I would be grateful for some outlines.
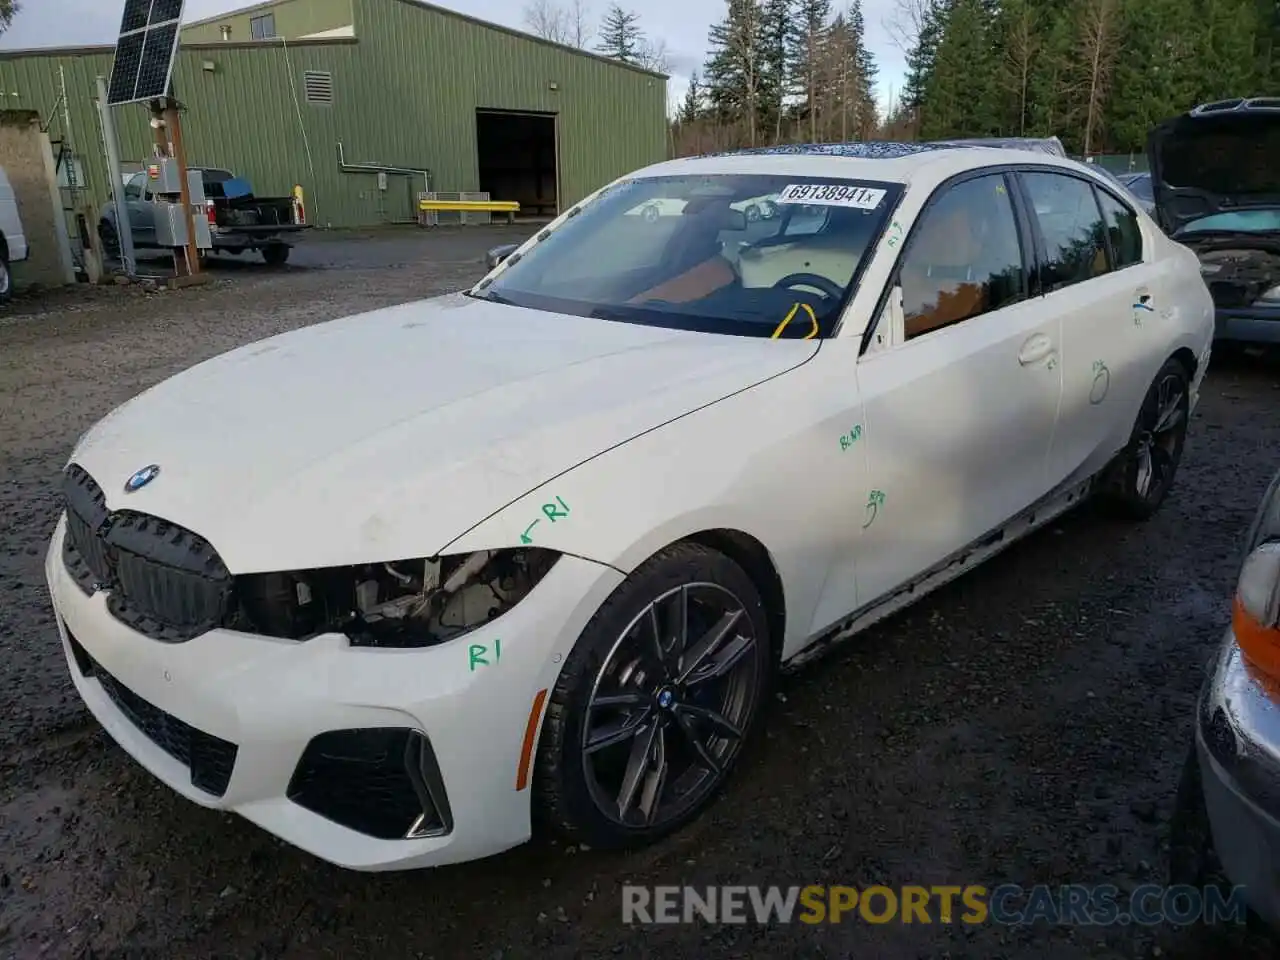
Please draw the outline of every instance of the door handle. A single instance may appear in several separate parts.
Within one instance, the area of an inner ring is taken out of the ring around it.
[[[1050,338],[1043,334],[1035,334],[1024,343],[1018,355],[1019,363],[1023,366],[1028,366],[1044,360],[1053,352],[1053,344]]]

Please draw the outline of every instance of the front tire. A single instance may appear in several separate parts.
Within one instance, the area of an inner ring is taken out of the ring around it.
[[[751,579],[733,560],[700,544],[685,542],[664,549],[632,573],[593,616],[569,656],[550,699],[537,757],[535,817],[569,840],[611,850],[649,844],[689,823],[703,812],[726,783],[756,725],[775,665],[765,607]]]
[[[104,219],[99,222],[98,232],[104,258],[109,260],[120,261],[120,242],[118,234],[114,226],[110,221]]]
[[[1112,513],[1123,519],[1135,521],[1146,520],[1156,513],[1172,486],[1182,454],[1190,415],[1190,376],[1182,363],[1171,358],[1161,368],[1143,400],[1129,442],[1104,474],[1100,495],[1103,503]]]

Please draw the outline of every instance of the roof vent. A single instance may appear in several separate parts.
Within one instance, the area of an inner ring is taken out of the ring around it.
[[[333,103],[333,78],[331,73],[323,71],[304,71],[304,78],[305,100],[311,104],[329,105]]]

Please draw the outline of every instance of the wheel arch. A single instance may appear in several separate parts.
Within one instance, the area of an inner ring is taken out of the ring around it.
[[[4,262],[7,263],[10,261],[10,251],[7,239],[3,231],[0,231],[0,257],[3,257]]]
[[[1199,364],[1198,359],[1191,349],[1185,346],[1181,346],[1174,351],[1170,358],[1178,362],[1184,366],[1189,380],[1193,380],[1197,372]]]
[[[786,600],[782,578],[768,549],[756,538],[742,531],[724,528],[706,530],[687,536],[682,539],[700,544],[723,554],[740,566],[752,581],[766,607],[771,647],[775,659],[781,657],[786,625]]]

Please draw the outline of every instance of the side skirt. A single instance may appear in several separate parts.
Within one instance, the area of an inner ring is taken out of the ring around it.
[[[989,559],[1081,503],[1093,489],[1097,480],[1092,477],[1058,489],[995,530],[981,537],[895,590],[862,608],[827,631],[782,665],[783,672],[790,673],[829,653],[831,649],[915,602]]]

